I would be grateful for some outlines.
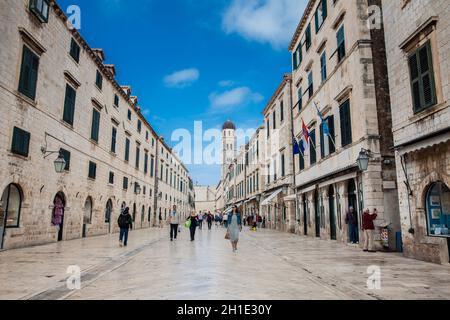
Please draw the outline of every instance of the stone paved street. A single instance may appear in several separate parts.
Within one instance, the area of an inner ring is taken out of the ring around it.
[[[0,252],[0,299],[224,299],[448,299],[450,295],[450,267],[431,264],[404,258],[397,254],[384,253],[364,254],[357,248],[331,242],[304,238],[294,235],[264,230],[255,233],[245,230],[242,235],[239,252],[235,255],[224,238],[224,230],[198,231],[198,238],[195,243],[190,243],[185,229],[176,242],[172,243],[167,238],[168,229],[150,229],[131,232],[129,248],[120,248],[115,235],[70,241],[43,246]],[[69,265],[79,265],[82,270],[82,290],[70,292],[65,286],[66,270]],[[382,276],[381,290],[368,290],[366,283],[368,277],[367,268],[372,265],[380,265]]]

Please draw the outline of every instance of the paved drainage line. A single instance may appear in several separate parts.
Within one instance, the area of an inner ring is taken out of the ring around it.
[[[81,277],[82,289],[87,287],[105,275],[118,269],[128,263],[147,248],[161,241],[163,237],[151,241],[127,253],[109,259],[105,262],[99,265],[94,266],[83,271]],[[64,279],[64,284],[41,292],[28,297],[27,300],[62,300],[66,299],[77,291],[68,289],[66,285],[67,278]],[[124,262],[123,259],[127,259]]]
[[[301,269],[304,272],[308,274],[304,275],[311,281],[324,287],[330,291],[334,294],[339,294],[345,297],[350,297],[356,299],[360,299],[361,294],[367,297],[372,300],[383,300],[382,298],[372,293],[368,293],[360,289],[355,286],[336,279],[336,277],[323,271],[322,270],[320,276],[309,270],[308,266],[301,263],[292,261],[288,258],[277,252],[275,249],[261,245],[254,237],[249,235],[250,241],[254,242],[263,249],[270,252],[276,256],[280,258],[286,262],[290,265]],[[341,289],[336,285],[340,284],[343,289]]]

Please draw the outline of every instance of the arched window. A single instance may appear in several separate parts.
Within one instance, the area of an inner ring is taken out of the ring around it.
[[[19,228],[20,215],[22,202],[22,192],[19,186],[14,184],[10,184],[3,192],[0,204],[0,227],[13,228]]]
[[[141,211],[141,223],[143,223],[145,219],[145,207],[143,204]]]
[[[88,197],[85,202],[84,206],[84,210],[83,223],[86,224],[90,224],[92,220],[92,198],[90,197]]]
[[[148,212],[148,222],[151,222],[151,207],[149,207]]]
[[[450,225],[450,190],[447,185],[441,182],[436,182],[431,185],[428,191],[426,199],[427,215],[427,220],[428,234],[431,236],[446,237],[450,237],[449,231]]]

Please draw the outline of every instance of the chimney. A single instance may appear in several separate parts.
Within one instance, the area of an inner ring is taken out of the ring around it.
[[[131,90],[132,92],[131,86],[121,86],[122,89],[129,98],[131,95]]]
[[[108,64],[106,65],[105,66],[105,67],[112,76],[115,77],[116,75],[116,69],[114,65],[112,64]]]
[[[103,63],[105,60],[105,55],[103,49],[92,49],[92,50],[100,60]]]

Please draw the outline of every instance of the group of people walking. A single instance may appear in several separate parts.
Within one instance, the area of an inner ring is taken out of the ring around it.
[[[211,212],[198,214],[194,212],[188,217],[184,225],[190,232],[190,240],[195,242],[195,236],[197,228],[202,229],[205,220],[210,231],[212,227],[214,221],[217,228],[222,225],[227,229],[225,238],[231,242],[233,252],[237,252],[237,247],[239,240],[239,235],[242,230],[242,225],[248,224],[254,230],[264,224],[264,220],[259,214],[242,217],[238,210],[237,206],[233,206],[231,213],[223,215],[217,214],[212,216]],[[374,235],[375,227],[374,222],[378,215],[377,208],[371,212],[367,208],[362,215],[361,228],[364,234],[364,241],[363,252],[375,252],[374,239]],[[120,246],[127,246],[128,242],[128,233],[133,227],[133,220],[129,212],[128,207],[123,210],[118,219],[118,224],[120,229],[119,240]],[[354,244],[359,244],[358,225],[358,219],[354,207],[350,207],[345,217],[345,221],[348,226],[348,230],[350,242]],[[178,235],[181,231],[181,227],[182,219],[177,210],[177,206],[175,204],[170,212],[167,223],[170,225],[170,241],[176,240]]]

